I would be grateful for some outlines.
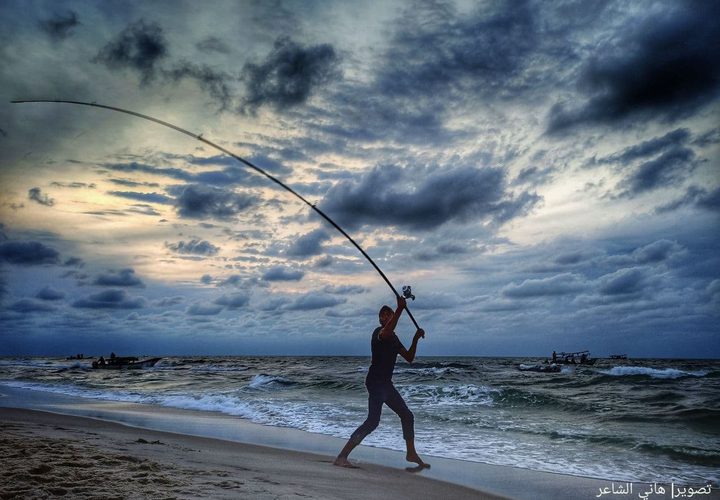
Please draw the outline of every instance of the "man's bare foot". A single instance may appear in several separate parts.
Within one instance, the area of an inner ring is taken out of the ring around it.
[[[333,463],[336,466],[348,468],[358,468],[350,462],[349,461],[346,457],[338,456]]]
[[[409,462],[417,463],[418,464],[418,468],[422,469],[425,468],[430,468],[430,465],[426,463],[421,459],[417,453],[413,453],[413,454],[408,453],[407,455],[406,453],[406,460]]]

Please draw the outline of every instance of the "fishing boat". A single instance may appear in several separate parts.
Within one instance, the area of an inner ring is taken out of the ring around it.
[[[596,358],[590,358],[590,351],[584,350],[586,351],[570,352],[562,352],[556,353],[554,350],[551,362],[555,364],[564,365],[582,365],[591,366],[595,364],[597,360]]]
[[[152,367],[163,358],[160,357],[141,360],[136,357],[120,357],[112,355],[107,361],[101,356],[99,359],[92,362],[92,369],[139,369]]]

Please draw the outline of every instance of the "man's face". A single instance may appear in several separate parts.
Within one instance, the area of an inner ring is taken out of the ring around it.
[[[393,313],[387,309],[383,309],[379,314],[379,320],[381,325],[384,326],[392,317]]]

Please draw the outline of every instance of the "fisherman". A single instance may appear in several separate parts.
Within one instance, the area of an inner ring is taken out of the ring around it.
[[[400,416],[403,434],[406,444],[406,460],[418,464],[413,470],[431,467],[419,457],[414,444],[414,417],[401,396],[392,383],[392,376],[398,353],[410,364],[414,360],[419,339],[424,337],[424,330],[418,329],[414,336],[410,349],[406,350],[396,335],[394,330],[401,315],[406,306],[405,298],[397,296],[397,307],[394,313],[390,306],[384,305],[379,312],[380,326],[373,331],[371,342],[372,359],[365,383],[369,394],[368,403],[368,417],[353,433],[335,460],[334,465],[345,467],[354,467],[347,459],[352,450],[361,443],[363,439],[375,429],[379,424],[383,403]]]

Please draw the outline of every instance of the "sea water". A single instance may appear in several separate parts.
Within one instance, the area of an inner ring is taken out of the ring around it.
[[[415,415],[417,449],[421,454],[623,481],[696,484],[719,483],[720,473],[720,361],[686,360],[601,360],[593,366],[566,367],[559,373],[519,372],[518,365],[537,363],[534,358],[423,357],[410,364],[398,361],[393,381]],[[0,384],[27,390],[52,392],[81,397],[148,404],[232,415],[270,426],[289,427],[346,439],[367,415],[367,394],[363,383],[370,359],[365,357],[165,357],[153,368],[137,370],[92,370],[89,360],[67,360],[55,358],[0,358]],[[362,444],[399,450],[405,449],[398,417],[385,406],[380,425]]]

